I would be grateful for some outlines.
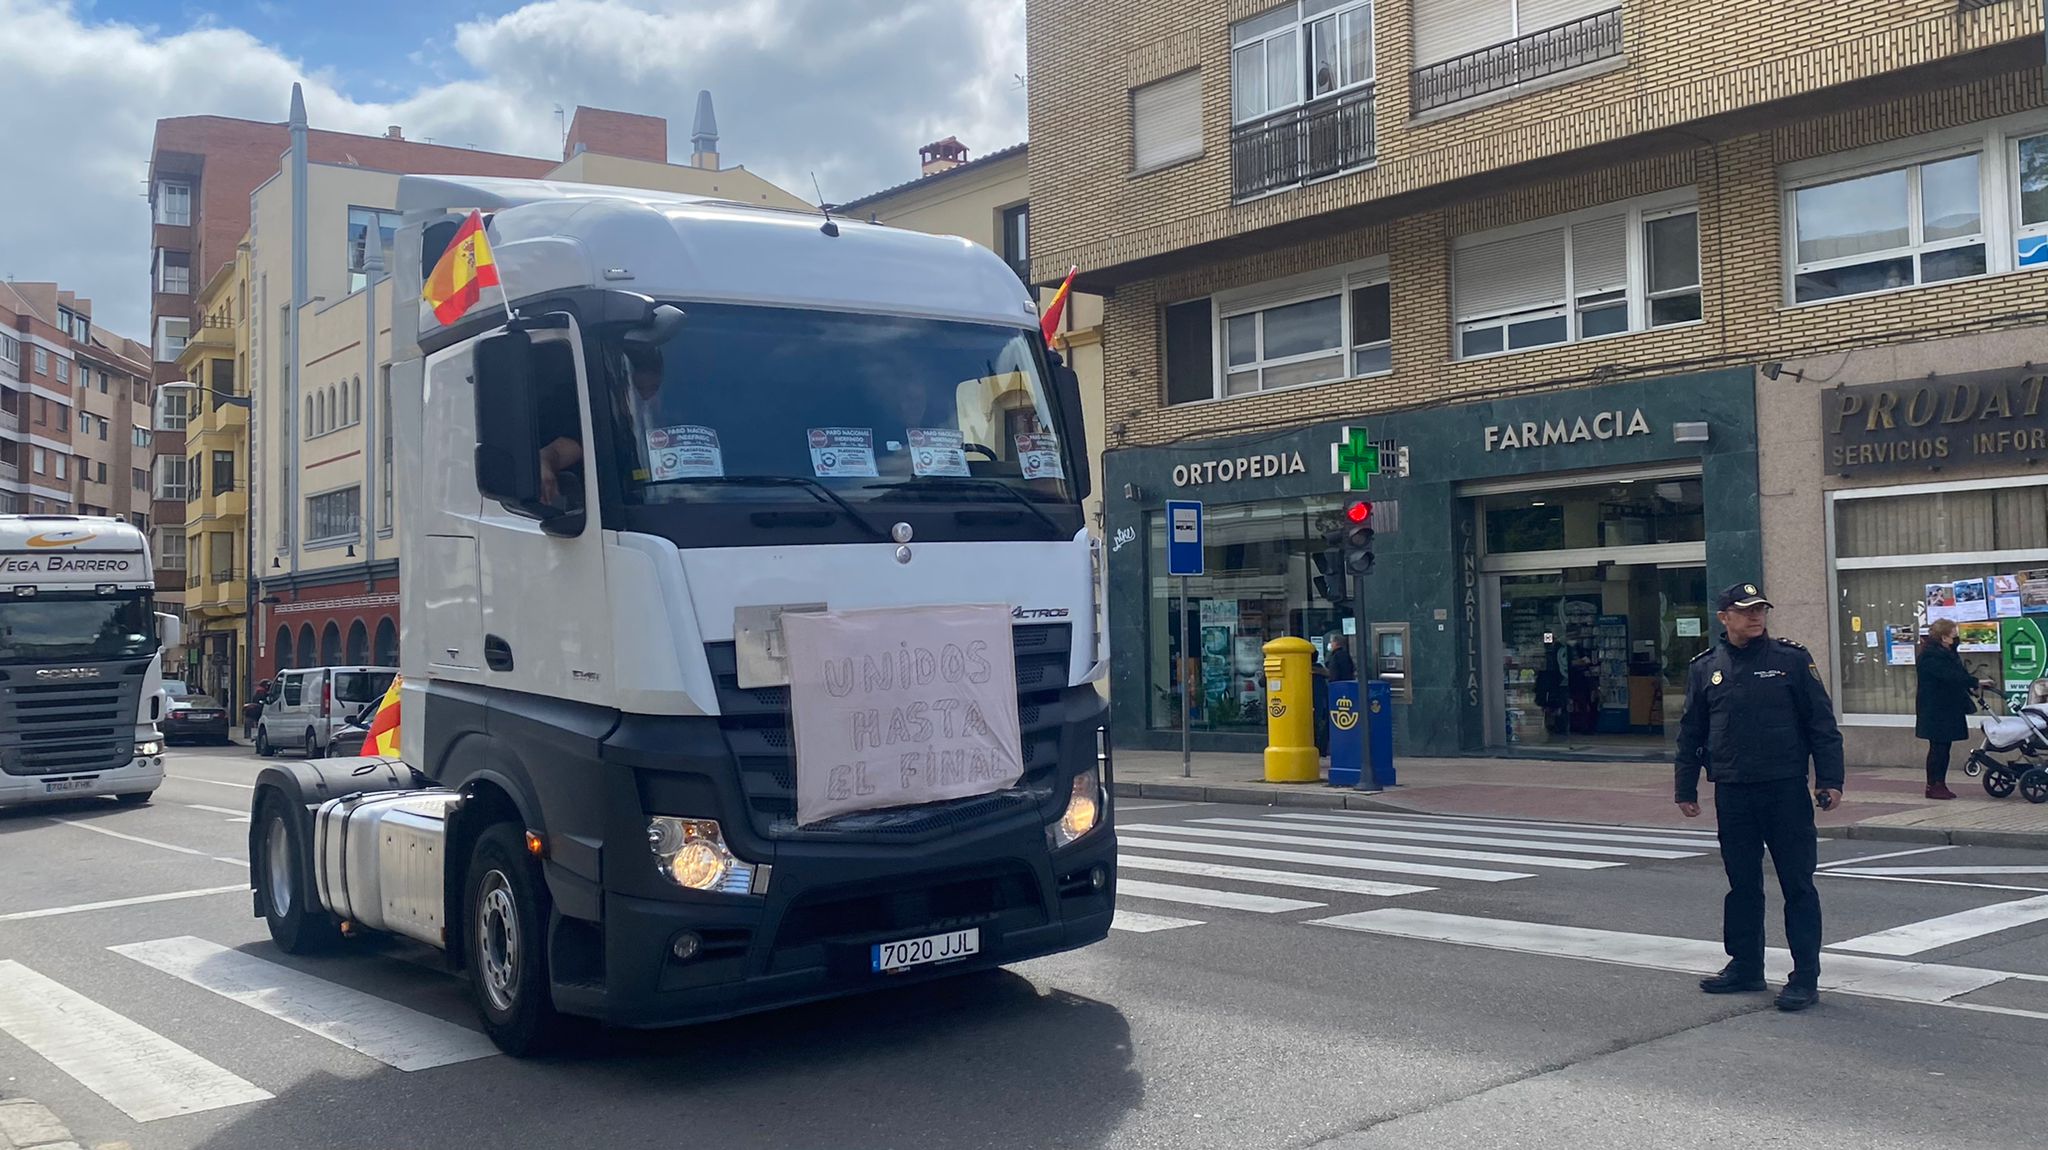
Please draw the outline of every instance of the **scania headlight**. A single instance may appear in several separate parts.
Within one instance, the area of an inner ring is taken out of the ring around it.
[[[163,754],[163,745],[160,740],[136,741],[134,753],[136,757],[154,757]]]
[[[1091,769],[1074,777],[1068,803],[1060,818],[1047,828],[1050,845],[1055,850],[1063,848],[1088,834],[1098,826],[1102,818],[1103,804],[1098,771]]]
[[[661,873],[684,889],[732,894],[760,893],[765,888],[768,869],[741,860],[725,845],[718,821],[657,816],[648,821],[648,842]]]

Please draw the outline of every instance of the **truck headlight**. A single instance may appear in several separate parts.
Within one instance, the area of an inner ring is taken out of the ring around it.
[[[159,740],[150,740],[148,741],[138,741],[135,745],[134,753],[136,757],[154,757],[163,753],[163,743]]]
[[[757,893],[756,884],[765,890],[767,869],[741,860],[725,845],[718,821],[659,816],[649,819],[648,842],[661,874],[685,889],[731,894]]]
[[[1053,850],[1058,850],[1084,837],[1100,824],[1103,807],[1098,770],[1092,769],[1078,774],[1073,780],[1069,801],[1061,817],[1047,828],[1048,839]]]

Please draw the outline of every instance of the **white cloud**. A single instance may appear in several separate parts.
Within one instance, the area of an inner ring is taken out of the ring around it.
[[[0,275],[51,280],[92,298],[97,322],[122,334],[146,338],[148,217],[142,197],[154,121],[197,113],[282,121],[293,81],[303,82],[314,127],[373,134],[400,123],[409,137],[549,157],[560,149],[555,107],[582,104],[667,116],[673,153],[684,154],[697,90],[714,92],[725,162],[741,163],[809,199],[813,170],[831,199],[846,200],[915,176],[916,146],[952,133],[981,153],[1024,139],[1024,100],[1012,76],[1023,71],[1023,0],[540,0],[509,13],[449,28],[447,39],[475,79],[451,82],[392,51],[393,72],[367,82],[381,100],[339,90],[332,74],[289,57],[244,30],[210,23],[177,31],[97,20],[86,7],[56,0],[0,0],[0,105],[14,110],[7,135],[10,155],[36,161],[0,165]]]

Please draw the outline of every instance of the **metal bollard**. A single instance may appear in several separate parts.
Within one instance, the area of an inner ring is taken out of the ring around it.
[[[1306,639],[1285,636],[1265,644],[1266,705],[1269,735],[1264,757],[1266,782],[1318,782],[1320,759],[1314,740],[1314,725],[1312,668],[1315,649]]]

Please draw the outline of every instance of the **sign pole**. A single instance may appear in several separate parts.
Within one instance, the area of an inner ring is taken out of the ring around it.
[[[1168,522],[1167,545],[1167,575],[1180,578],[1181,634],[1181,680],[1182,778],[1191,777],[1192,678],[1203,668],[1193,646],[1192,632],[1193,624],[1188,582],[1189,576],[1204,574],[1203,505],[1198,501],[1168,501],[1165,506]]]
[[[1180,600],[1182,620],[1181,665],[1182,707],[1181,721],[1182,763],[1182,778],[1191,778],[1191,732],[1192,710],[1190,685],[1191,671],[1190,604],[1188,596],[1188,577],[1183,574],[1180,578]]]

